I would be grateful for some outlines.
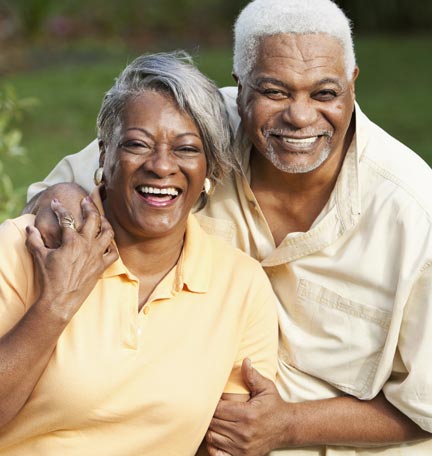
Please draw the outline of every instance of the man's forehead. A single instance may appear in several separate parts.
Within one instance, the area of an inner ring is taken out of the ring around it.
[[[260,37],[258,51],[258,59],[268,58],[283,57],[304,60],[308,60],[316,58],[320,56],[326,57],[331,56],[336,59],[339,55],[342,59],[344,52],[341,42],[338,39],[327,34],[320,33],[300,34],[279,34]]]
[[[264,71],[278,72],[286,70],[290,70],[301,73],[305,71],[333,71],[338,74],[344,71],[344,55],[343,48],[340,42],[335,38],[325,34],[279,34],[262,37],[259,44],[257,57],[254,70],[255,75]]]

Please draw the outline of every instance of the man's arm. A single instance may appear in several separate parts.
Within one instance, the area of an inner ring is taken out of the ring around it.
[[[379,446],[403,442],[430,438],[431,434],[423,430],[386,400],[382,393],[370,401],[361,401],[351,396],[297,403],[286,403],[280,396],[273,382],[263,377],[251,367],[244,370],[244,379],[251,392],[251,398],[247,403],[238,404],[221,400],[216,410],[207,435],[208,450],[211,456],[219,456],[217,449],[221,450],[232,456],[263,456],[273,449],[322,445],[341,445],[362,447]]]

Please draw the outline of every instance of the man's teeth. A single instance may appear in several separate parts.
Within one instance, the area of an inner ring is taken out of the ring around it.
[[[305,145],[314,143],[317,140],[318,136],[312,136],[314,137],[302,138],[296,139],[298,138],[282,137],[282,138],[284,142],[294,144],[303,144]]]
[[[147,186],[139,186],[138,189],[139,193],[157,194],[175,196],[177,196],[179,193],[177,189],[173,187],[163,188],[159,188]]]

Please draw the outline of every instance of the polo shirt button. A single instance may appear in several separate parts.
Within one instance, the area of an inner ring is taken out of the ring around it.
[[[144,306],[143,311],[146,316],[150,311],[150,307],[148,306]]]

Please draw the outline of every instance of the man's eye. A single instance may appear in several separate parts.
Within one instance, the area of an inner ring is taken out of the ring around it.
[[[274,99],[280,99],[288,97],[286,96],[288,95],[284,92],[280,90],[276,89],[262,89],[261,92],[264,95],[269,98]]]
[[[314,98],[320,101],[326,101],[333,100],[337,95],[337,93],[333,90],[322,90],[315,94]]]

